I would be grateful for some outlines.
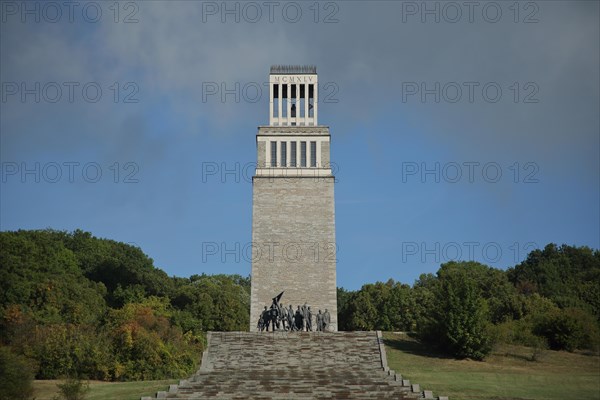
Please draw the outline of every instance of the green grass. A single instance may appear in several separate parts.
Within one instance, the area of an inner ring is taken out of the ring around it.
[[[157,391],[163,390],[167,390],[169,384],[173,384],[179,382],[174,380],[165,380],[161,381],[146,381],[114,383],[94,381],[90,382],[90,390],[87,395],[86,400],[138,400],[143,396],[154,396]],[[56,385],[63,381],[51,380],[38,381],[34,381],[34,396],[36,400],[50,400],[59,393],[58,389]]]
[[[419,383],[423,389],[433,390],[435,395],[447,395],[452,400],[559,400],[573,399],[584,400],[600,399],[600,356],[546,350],[539,354],[536,361],[531,361],[533,349],[520,346],[500,346],[483,362],[468,360],[458,360],[446,357],[429,349],[415,340],[403,335],[384,333],[388,363],[391,368],[413,383]],[[169,384],[178,383],[173,380],[132,382],[119,383],[91,382],[87,400],[138,400],[142,396],[153,396],[158,390],[167,390]],[[58,394],[57,381],[34,381],[35,400],[51,400],[54,395]]]
[[[600,356],[544,350],[537,357],[537,361],[531,361],[533,349],[521,346],[499,346],[484,362],[452,359],[432,351],[425,346],[403,334],[384,333],[386,351],[389,367],[413,383],[419,383],[422,389],[433,390],[435,395],[447,395],[452,400],[488,399],[499,400],[555,400],[576,399],[581,400],[600,399]]]

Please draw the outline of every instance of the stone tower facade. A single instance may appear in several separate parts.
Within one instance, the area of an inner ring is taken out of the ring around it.
[[[282,304],[295,310],[306,303],[311,308],[313,315],[313,330],[315,330],[315,315],[321,310],[327,309],[331,316],[330,330],[337,331],[336,256],[334,194],[334,178],[330,164],[330,138],[329,127],[318,124],[318,84],[316,66],[273,66],[270,71],[269,86],[269,126],[259,126],[256,138],[257,152],[257,166],[253,181],[251,304],[250,331],[257,331],[257,323],[264,306],[270,306],[274,297],[283,291]]]

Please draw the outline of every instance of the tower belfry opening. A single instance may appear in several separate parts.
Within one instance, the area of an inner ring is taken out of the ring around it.
[[[250,331],[257,331],[257,322],[265,306],[269,306],[276,293],[284,292],[282,303],[296,310],[299,306],[310,305],[314,316],[320,310],[331,315],[330,330],[337,330],[336,258],[334,195],[334,179],[330,163],[330,142],[329,126],[318,125],[318,78],[315,66],[298,66],[276,65],[271,67],[269,78],[269,125],[259,127],[256,137],[257,153],[257,166],[253,181],[252,263],[251,312]]]
[[[269,81],[270,100],[269,105],[269,125],[274,126],[314,126],[318,125],[317,120],[318,90],[315,90],[318,86],[316,67],[312,66],[272,66]]]

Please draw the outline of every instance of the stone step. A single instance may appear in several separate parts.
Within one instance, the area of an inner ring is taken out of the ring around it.
[[[431,392],[421,391],[419,385],[413,384],[387,367],[380,332],[341,332],[331,333],[309,332],[209,332],[208,337],[208,346],[203,356],[200,371],[176,385],[172,385],[168,391],[158,392],[156,398],[179,400],[220,399],[260,399],[269,400],[310,399],[401,399],[433,398]]]

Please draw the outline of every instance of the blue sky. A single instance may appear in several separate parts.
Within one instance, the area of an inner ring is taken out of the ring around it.
[[[355,290],[365,283],[391,278],[410,284],[422,273],[435,272],[443,261],[473,259],[501,269],[516,265],[532,249],[551,242],[600,248],[600,160],[599,3],[592,1],[513,2],[479,2],[471,11],[461,2],[279,2],[270,10],[261,2],[222,2],[120,2],[117,13],[113,2],[84,2],[68,7],[62,3],[27,2],[27,11],[20,2],[2,2],[0,33],[1,100],[0,131],[0,229],[83,229],[98,236],[136,244],[170,275],[185,276],[201,273],[250,273],[250,264],[242,251],[251,240],[252,163],[256,162],[255,133],[268,120],[268,92],[255,90],[266,82],[271,64],[316,64],[321,86],[320,123],[330,126],[337,183],[335,187],[338,285]],[[213,84],[239,94],[210,95],[205,89]],[[218,243],[218,254],[207,254],[206,247]]]

